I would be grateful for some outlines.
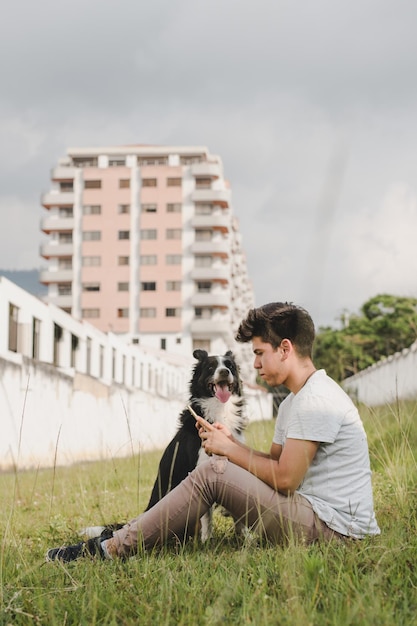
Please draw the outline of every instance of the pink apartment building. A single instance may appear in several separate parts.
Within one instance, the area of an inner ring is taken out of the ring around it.
[[[96,148],[70,148],[52,171],[50,191],[43,195],[42,204],[48,212],[40,226],[48,238],[41,248],[41,256],[48,260],[48,269],[41,272],[41,282],[49,286],[47,299],[79,319],[87,320],[101,330],[125,336],[128,342],[175,352],[188,353],[198,347],[216,354],[232,347],[236,353],[246,348],[236,344],[233,337],[239,322],[253,304],[253,290],[249,279],[237,221],[233,213],[230,187],[224,178],[221,159],[202,147],[132,145]]]

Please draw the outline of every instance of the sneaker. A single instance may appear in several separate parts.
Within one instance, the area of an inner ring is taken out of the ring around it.
[[[59,560],[65,562],[69,562],[82,557],[99,557],[101,560],[105,558],[104,552],[101,543],[102,539],[100,537],[96,537],[85,542],[81,542],[77,544],[55,548],[48,550],[46,556],[46,561],[52,561]]]
[[[82,529],[79,533],[82,537],[83,535],[86,539],[93,538],[100,536],[102,541],[113,537],[113,533],[118,530],[122,528],[125,524],[115,523],[113,524],[109,524],[105,526],[89,526]]]

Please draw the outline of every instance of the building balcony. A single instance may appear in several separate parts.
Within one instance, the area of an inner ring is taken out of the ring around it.
[[[229,232],[230,228],[230,216],[219,213],[220,214],[202,215],[197,215],[192,218],[191,222],[192,228],[210,228],[214,230],[219,230],[224,233]]]
[[[74,192],[51,191],[46,193],[42,195],[41,200],[41,205],[48,209],[54,206],[73,206],[74,204],[75,196]]]
[[[221,167],[219,163],[209,162],[203,162],[199,163],[192,164],[191,169],[191,174],[196,177],[209,177],[213,179],[219,178],[222,174]]]
[[[230,254],[230,245],[229,241],[215,240],[209,241],[195,241],[191,246],[191,250],[193,254],[208,255],[214,255],[224,257],[228,257]]]
[[[51,243],[47,243],[40,246],[40,255],[44,258],[48,259],[54,257],[72,257],[74,248],[73,243],[57,244]]]
[[[77,172],[77,168],[73,167],[57,166],[51,170],[51,179],[54,181],[59,181],[63,180],[67,181],[72,180],[75,178]]]
[[[210,292],[202,292],[194,294],[191,298],[191,304],[196,307],[213,307],[230,308],[230,295],[229,291],[220,291],[218,292],[212,291]]]
[[[53,297],[49,296],[48,297],[48,303],[50,303],[55,305],[61,308],[63,308],[67,309],[72,308],[73,303],[73,299],[71,295],[58,295]]]
[[[195,189],[191,194],[191,200],[196,203],[204,203],[217,204],[224,207],[228,207],[230,203],[230,190],[206,189]]]
[[[219,281],[225,283],[229,282],[230,276],[230,267],[227,265],[223,266],[197,267],[193,268],[191,272],[191,278],[196,281]]]
[[[229,320],[216,319],[215,317],[208,319],[194,319],[191,323],[191,333],[195,338],[204,339],[210,339],[214,336],[223,336],[228,339],[232,331],[231,330],[231,325]]]
[[[39,278],[39,282],[43,284],[58,283],[72,282],[73,278],[73,272],[72,268],[67,270],[41,270]]]
[[[42,231],[49,234],[50,232],[55,231],[63,232],[64,231],[72,231],[74,228],[74,217],[63,218],[56,216],[45,216],[41,221],[41,227]]]

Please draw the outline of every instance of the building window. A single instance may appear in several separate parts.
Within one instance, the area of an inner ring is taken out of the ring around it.
[[[143,204],[141,205],[143,213],[144,212],[151,213],[156,213],[157,211],[157,205],[155,204]]]
[[[138,157],[137,159],[137,163],[139,166],[160,165],[168,165],[168,157],[164,156],[165,157]]]
[[[171,178],[167,178],[167,186],[170,187],[181,187],[182,181],[183,180],[179,177],[169,177]]]
[[[166,350],[166,338],[161,338],[160,341],[160,349],[162,350]]]
[[[83,214],[86,215],[96,215],[101,214],[101,205],[83,205]]]
[[[207,282],[201,281],[202,282],[197,282],[197,289],[199,293],[207,293],[211,292],[212,284],[211,282]]]
[[[13,304],[9,303],[9,325],[8,348],[10,351],[17,352],[18,344],[18,318],[19,308]]]
[[[196,189],[210,189],[211,187],[211,179],[206,177],[197,177],[196,180]]]
[[[70,363],[70,367],[75,368],[76,364],[76,354],[78,347],[79,341],[78,337],[73,334],[71,334],[71,348]]]
[[[127,282],[118,282],[118,283],[117,287],[119,292],[128,292],[129,290],[129,283]]]
[[[123,157],[110,157],[108,163],[110,168],[111,167],[121,167],[125,166],[125,158]]]
[[[156,240],[157,238],[157,229],[143,229],[140,231],[140,235],[141,239],[146,240]]]
[[[124,230],[122,231],[118,231],[118,239],[121,240],[129,240],[130,238],[130,231],[128,230]]]
[[[181,315],[181,309],[179,308],[166,308],[165,313],[167,318],[168,317],[180,317]]]
[[[185,155],[187,156],[182,156],[180,157],[180,161],[181,165],[190,165],[195,163],[199,163],[203,161],[203,156],[201,155],[189,155],[191,156]]]
[[[60,270],[65,270],[72,269],[72,258],[70,257],[66,257],[64,258],[60,258],[58,261],[58,266]]]
[[[82,233],[82,237],[83,241],[100,241],[101,239],[101,231],[85,231]]]
[[[197,203],[195,206],[195,214],[198,215],[211,215],[213,211],[213,206],[212,204],[204,203]]]
[[[139,309],[139,314],[141,318],[155,318],[156,316],[156,308],[152,307],[143,307]]]
[[[41,323],[39,319],[33,318],[32,323],[32,359],[39,359],[40,355],[40,331]]]
[[[101,257],[99,256],[86,256],[82,257],[82,266],[85,267],[96,267],[101,265]]]
[[[74,191],[73,186],[73,181],[62,181],[64,182],[60,182],[60,192],[67,193],[73,192]]]
[[[132,355],[131,366],[131,385],[134,386],[135,386],[136,374],[136,360]]]
[[[166,230],[166,238],[171,240],[173,239],[180,240],[182,237],[182,229],[176,229],[170,228]]]
[[[130,179],[119,179],[119,188],[130,188]]]
[[[195,315],[196,318],[203,319],[210,319],[212,316],[212,311],[210,308],[204,307],[195,307],[194,311]]]
[[[96,282],[85,282],[87,283],[82,283],[82,291],[85,292],[100,292],[100,283]]]
[[[212,265],[212,257],[208,255],[199,255],[195,257],[195,267],[211,267]]]
[[[156,265],[157,263],[157,255],[140,255],[140,261],[141,265]]]
[[[141,285],[141,290],[144,291],[156,291],[156,282],[142,282]]]
[[[143,178],[142,181],[142,187],[156,187],[157,185],[157,179],[155,178]]]
[[[72,294],[72,283],[60,283],[62,284],[58,284],[58,295],[61,296],[67,296]]]
[[[92,343],[92,339],[88,337],[86,339],[86,373],[91,376],[91,363]]]
[[[181,212],[182,210],[182,204],[180,203],[168,203],[166,206],[167,213],[168,212]]]
[[[61,327],[55,323],[54,324],[53,347],[53,365],[58,367],[59,363],[59,345],[63,335],[63,331],[62,327]]]
[[[130,212],[130,204],[119,204],[118,207],[118,213],[121,214],[129,214]]]
[[[74,157],[72,160],[73,165],[76,167],[97,167],[98,163],[98,159],[95,157],[90,156],[92,157]]]
[[[181,255],[173,254],[169,254],[167,255],[166,256],[166,264],[169,265],[180,265],[182,261],[182,257]]]
[[[212,239],[212,231],[209,229],[199,229],[195,231],[195,240],[198,241],[211,241]]]
[[[86,308],[82,309],[82,318],[87,319],[96,319],[100,317],[100,309],[96,308]]]
[[[118,308],[117,311],[117,317],[120,318],[128,318],[129,316],[129,308]]]
[[[116,376],[116,349],[114,348],[112,348],[112,379],[115,380]]]
[[[59,217],[62,218],[72,218],[73,216],[73,207],[60,207],[59,210]]]
[[[181,281],[167,281],[166,284],[166,290],[169,291],[181,291]]]
[[[104,354],[105,350],[103,345],[100,345],[99,348],[99,377],[102,378],[103,378],[104,372]]]
[[[100,180],[86,180],[85,182],[84,180],[84,185],[85,189],[100,189],[102,185],[102,181]]]
[[[71,244],[73,241],[72,231],[68,233],[59,233],[58,240],[60,244]]]
[[[118,265],[121,266],[125,266],[129,265],[129,256],[118,256]]]

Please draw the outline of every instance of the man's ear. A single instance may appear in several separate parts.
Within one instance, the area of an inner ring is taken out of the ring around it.
[[[283,355],[286,359],[290,353],[293,349],[293,345],[291,341],[287,338],[284,338],[281,342],[280,346],[282,350],[283,354]]]

